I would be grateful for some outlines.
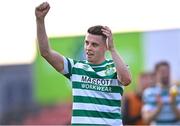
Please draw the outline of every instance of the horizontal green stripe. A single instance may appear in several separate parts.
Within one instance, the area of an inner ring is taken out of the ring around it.
[[[89,117],[91,117],[103,118],[114,119],[121,119],[121,115],[118,113],[103,112],[94,111],[88,110],[73,110],[73,116]]]
[[[78,89],[83,89],[96,91],[100,91],[100,90],[96,90],[92,88],[89,87],[93,87],[95,85],[95,86],[99,86],[101,88],[102,87],[106,87],[110,89],[111,89],[111,91],[101,90],[103,92],[114,93],[120,93],[122,97],[123,93],[123,88],[119,86],[101,86],[97,85],[88,83],[74,82],[72,82],[73,84],[72,83],[73,88]],[[90,88],[83,88],[82,84],[83,85],[83,84],[87,84],[92,85],[88,87]]]
[[[95,73],[97,72],[90,71],[86,71],[82,69],[73,67],[72,73],[74,74],[81,75],[85,75],[93,78],[97,78],[110,79],[117,79],[117,73],[113,73],[112,75],[108,76],[101,76],[97,74]]]
[[[77,102],[78,103],[89,103],[102,105],[113,106],[120,107],[121,105],[121,101],[119,100],[112,100],[101,98],[88,97],[84,96],[73,96],[73,103]]]

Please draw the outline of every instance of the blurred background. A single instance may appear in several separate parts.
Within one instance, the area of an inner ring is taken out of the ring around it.
[[[148,1],[138,0],[134,1],[128,0],[125,1],[121,0],[90,0],[86,1],[82,0],[46,0],[50,3],[51,8],[46,18],[46,29],[51,47],[65,56],[76,59],[84,59],[83,49],[84,41],[84,36],[88,28],[93,25],[107,25],[112,29],[115,45],[121,55],[129,66],[132,73],[133,80],[130,86],[125,88],[125,92],[127,92],[135,90],[138,76],[141,71],[152,71],[156,63],[160,61],[165,60],[169,62],[171,66],[171,79],[175,82],[180,81],[180,73],[179,69],[180,61],[180,17],[178,12],[180,12],[179,4],[179,0],[169,0],[165,1],[161,0],[154,0]],[[33,1],[29,0],[13,0],[15,1],[7,0],[0,3],[0,14],[1,18],[0,23],[0,101],[0,124],[70,124],[71,110],[71,88],[70,83],[67,79],[57,72],[40,56],[36,42],[36,21],[34,13],[36,5],[37,6],[44,1],[42,0]],[[106,56],[110,58],[109,52]]]

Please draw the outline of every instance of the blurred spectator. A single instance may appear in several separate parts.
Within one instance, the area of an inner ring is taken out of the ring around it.
[[[172,125],[178,125],[180,118],[180,94],[178,94],[178,92],[177,88],[172,88],[174,89],[170,92],[172,85],[170,81],[170,67],[168,63],[166,62],[159,62],[155,67],[155,71],[157,84],[153,87],[150,87],[145,90],[143,95],[144,105],[142,111],[143,116],[144,120],[148,123],[159,125],[163,125],[167,124]]]
[[[72,103],[70,102],[66,102],[64,103],[53,104],[42,106],[41,105],[40,110],[37,111],[29,114],[25,119],[23,122],[23,125],[70,125],[71,123],[71,113]]]
[[[142,97],[141,97],[144,90],[148,87],[153,85],[155,79],[154,78],[154,74],[149,72],[144,72],[139,75],[137,84],[137,88],[135,92],[130,92],[124,95],[123,107],[122,111],[123,115],[123,124],[126,125],[144,125],[145,123],[142,119],[141,111],[143,102],[142,101]]]

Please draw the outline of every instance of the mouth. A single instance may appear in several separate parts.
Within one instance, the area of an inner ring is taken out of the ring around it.
[[[90,52],[86,52],[87,57],[89,58],[93,56],[94,56],[94,54]]]

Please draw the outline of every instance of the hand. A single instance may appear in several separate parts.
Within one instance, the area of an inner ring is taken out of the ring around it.
[[[45,2],[43,2],[43,3],[36,7],[35,11],[36,19],[39,20],[44,20],[44,18],[48,12],[50,8],[50,7],[49,3]]]
[[[110,51],[114,50],[114,46],[113,41],[112,33],[110,29],[111,28],[109,28],[106,26],[105,26],[101,29],[103,33],[107,38],[107,42],[106,40],[107,45],[107,49]]]

